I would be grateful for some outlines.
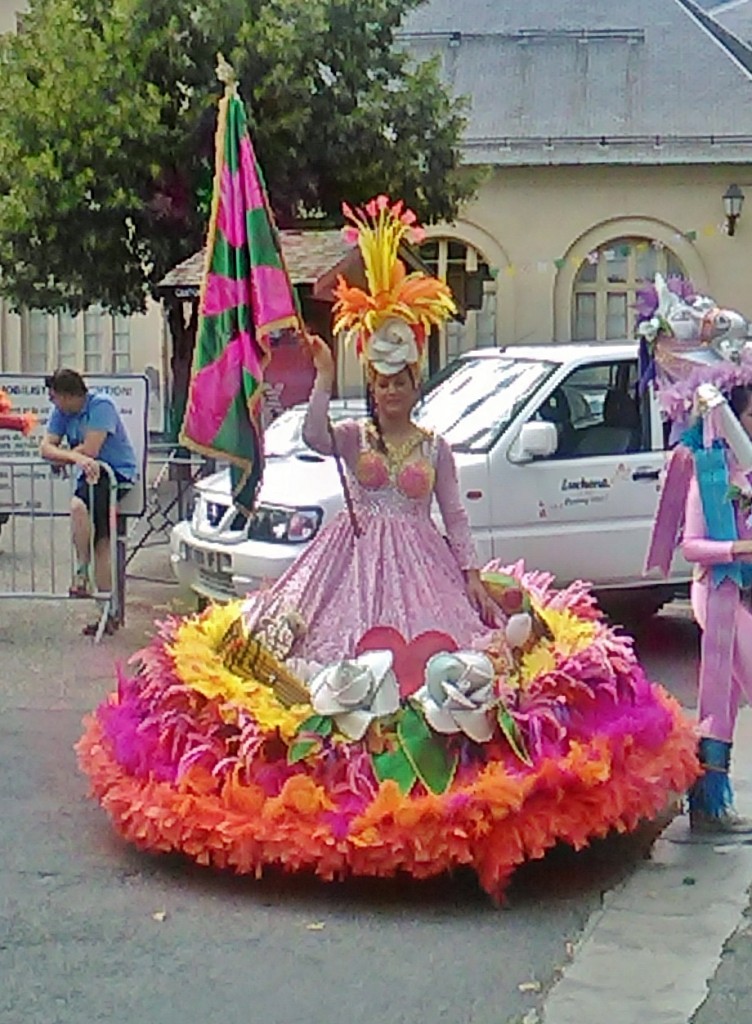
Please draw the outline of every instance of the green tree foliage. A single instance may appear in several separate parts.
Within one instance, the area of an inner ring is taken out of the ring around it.
[[[0,291],[17,306],[78,310],[94,302],[124,313],[138,311],[165,272],[202,245],[211,181],[216,103],[221,87],[214,74],[218,50],[234,65],[251,116],[258,155],[281,227],[312,213],[337,220],[341,199],[359,203],[381,190],[404,197],[425,219],[449,219],[474,183],[459,167],[457,144],[463,125],[462,104],[452,101],[442,87],[435,62],[415,66],[394,42],[402,18],[419,0],[34,0],[19,35],[3,37],[0,51]]]

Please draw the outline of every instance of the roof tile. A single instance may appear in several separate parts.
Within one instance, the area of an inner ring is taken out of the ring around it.
[[[343,240],[340,230],[281,230],[279,233],[284,257],[293,284],[312,284],[354,248]],[[201,249],[168,272],[159,284],[159,289],[194,291],[199,287],[204,269],[205,250]]]

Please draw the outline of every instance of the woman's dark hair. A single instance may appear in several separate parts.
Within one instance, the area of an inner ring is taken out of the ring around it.
[[[87,393],[87,388],[83,378],[79,373],[71,369],[63,369],[56,370],[52,375],[45,377],[45,386],[56,394],[74,397],[84,397]]]
[[[387,453],[386,445],[383,438],[381,425],[379,421],[377,407],[375,398],[373,381],[368,377],[366,387],[366,409],[368,417],[373,424],[377,435],[377,447],[383,454]],[[413,388],[417,386],[415,374],[413,368],[409,365],[405,367],[408,372]]]
[[[739,417],[744,413],[747,408],[752,397],[752,384],[741,384],[733,387],[729,393],[729,402],[734,413]]]
[[[386,455],[386,446],[383,437],[378,415],[372,383],[369,380],[366,386],[366,408],[368,417],[375,429],[377,437],[377,449]]]

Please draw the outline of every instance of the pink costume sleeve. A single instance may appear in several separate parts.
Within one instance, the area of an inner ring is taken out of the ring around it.
[[[437,436],[437,449],[435,493],[446,531],[450,547],[461,569],[466,570],[479,568],[472,538],[467,514],[461,502],[456,467],[450,447],[443,438]]]
[[[333,454],[332,440],[330,435],[328,423],[329,392],[314,386],[308,405],[302,431],[304,441],[311,448],[320,454],[328,456]],[[338,453],[349,466],[354,465],[358,454],[360,442],[360,429],[358,423],[352,420],[346,420],[334,425],[334,432]]]
[[[685,525],[681,548],[684,558],[688,561],[707,566],[733,562],[732,541],[717,541],[707,538],[707,530],[698,483],[694,476],[690,483],[686,504]]]

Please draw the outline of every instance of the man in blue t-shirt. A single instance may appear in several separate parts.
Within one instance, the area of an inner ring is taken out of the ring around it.
[[[89,391],[81,375],[74,370],[60,369],[44,380],[53,406],[48,420],[46,434],[39,449],[42,457],[56,464],[74,464],[77,481],[71,508],[72,535],[78,561],[76,574],[70,590],[71,596],[90,596],[92,592],[90,561],[92,520],[94,527],[95,580],[98,593],[110,592],[111,586],[110,532],[109,521],[110,481],[107,474],[100,473],[100,461],[110,466],[118,482],[118,501],[136,480],[137,472],[135,452],[122,420],[112,399],[107,395]],[[60,446],[63,439],[67,441],[67,447]],[[110,623],[107,628],[112,630],[116,624]]]

